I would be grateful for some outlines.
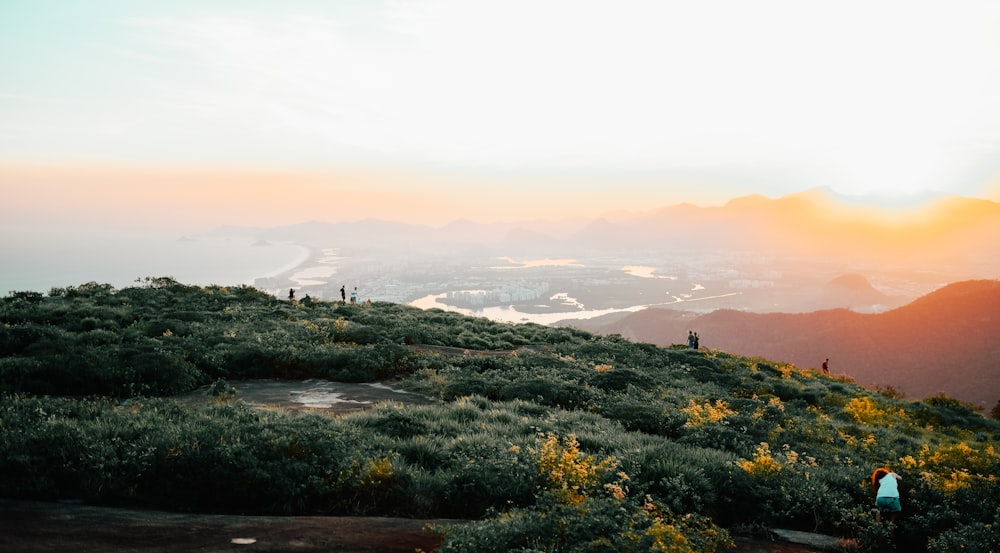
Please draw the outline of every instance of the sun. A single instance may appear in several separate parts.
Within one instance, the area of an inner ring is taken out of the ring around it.
[[[949,192],[949,176],[956,168],[956,161],[943,153],[944,149],[938,145],[898,134],[885,141],[865,141],[829,160],[833,165],[833,180],[829,187],[839,194],[854,197],[866,203],[884,207],[909,207],[926,201],[929,196],[936,193]]]

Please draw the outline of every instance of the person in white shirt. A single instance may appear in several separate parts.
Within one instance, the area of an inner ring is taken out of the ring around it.
[[[876,506],[877,510],[876,521],[881,522],[883,512],[888,513],[891,521],[895,521],[897,515],[901,510],[898,482],[902,480],[901,476],[892,471],[887,468],[880,468],[875,470],[872,476],[872,484],[878,486],[876,494]]]

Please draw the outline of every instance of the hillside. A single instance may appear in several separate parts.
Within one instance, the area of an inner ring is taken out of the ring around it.
[[[990,551],[1000,546],[994,529],[1000,518],[1000,424],[945,396],[917,402],[864,388],[849,380],[758,357],[646,344],[565,328],[510,324],[387,303],[348,305],[337,302],[279,300],[248,287],[193,287],[162,277],[123,290],[95,283],[52,290],[51,294],[15,293],[0,302],[0,496],[20,499],[81,501],[89,504],[218,514],[382,516],[470,520],[430,530],[442,535],[441,552],[526,551],[665,551],[706,553],[727,550],[733,533],[776,527],[837,535],[863,551]],[[341,414],[243,403],[232,392],[245,379],[388,381],[433,400],[428,405],[382,402],[367,410]],[[888,465],[902,475],[903,514],[896,523],[877,523],[872,516],[871,470]],[[183,404],[174,397],[202,387],[209,399],[204,405]]]
[[[620,334],[630,339],[662,345],[683,342],[689,329],[700,333],[703,346],[739,354],[785,360],[803,368],[818,367],[828,357],[833,373],[848,376],[867,386],[889,386],[912,398],[923,398],[942,393],[989,410],[1000,398],[1000,283],[995,280],[961,282],[946,286],[907,305],[879,314],[861,314],[844,309],[828,310],[799,314],[757,314],[725,309],[700,316],[667,309],[651,309],[629,315],[616,321],[573,321],[572,325],[603,334]]]
[[[857,311],[871,310],[874,305],[876,309],[883,309],[887,306],[895,306],[898,300],[876,289],[865,276],[857,274],[844,274],[833,279],[825,284],[820,295],[820,309],[832,309],[844,307]]]

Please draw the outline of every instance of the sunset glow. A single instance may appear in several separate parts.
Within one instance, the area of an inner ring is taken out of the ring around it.
[[[432,1],[316,4],[300,1],[253,9],[216,3],[6,2],[0,12],[0,186],[17,200],[6,208],[25,218],[43,197],[48,213],[102,212],[105,221],[256,224],[375,217],[442,224],[460,218],[486,220],[599,214],[602,210],[633,210],[685,202],[711,206],[752,192],[774,197],[820,186],[882,204],[927,190],[1000,200],[1000,34],[1000,9],[993,3],[845,2],[823,6],[780,0],[761,2],[472,2]]]

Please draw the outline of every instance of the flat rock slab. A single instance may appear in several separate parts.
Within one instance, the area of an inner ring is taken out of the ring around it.
[[[429,531],[428,524],[443,527],[457,522],[449,520],[425,520],[379,517],[291,517],[184,514],[153,511],[96,507],[77,504],[9,500],[0,498],[0,551],[7,553],[71,552],[104,553],[138,552],[147,553],[173,553],[179,551],[217,552],[326,553],[411,553],[417,550],[432,551],[441,544],[441,537]]]
[[[792,530],[771,528],[770,530],[774,535],[783,540],[792,543],[805,545],[823,551],[839,551],[844,550],[847,543],[841,538],[833,536]]]
[[[343,383],[314,379],[301,381],[260,380],[234,381],[230,384],[237,390],[234,398],[259,407],[278,407],[288,409],[319,409],[335,413],[346,413],[370,408],[379,402],[395,402],[408,404],[423,405],[435,403],[431,399],[418,394],[397,389],[383,383]],[[196,405],[219,400],[206,395],[207,385],[191,393],[175,397],[180,403],[188,405]]]

